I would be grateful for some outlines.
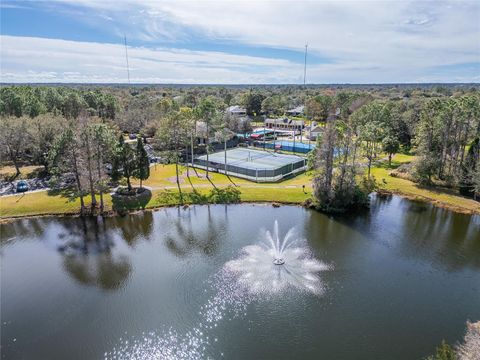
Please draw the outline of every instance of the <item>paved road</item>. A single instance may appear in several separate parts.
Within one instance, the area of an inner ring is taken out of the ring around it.
[[[17,196],[24,196],[22,195],[33,193],[47,191],[51,189],[49,188],[43,188],[45,189],[41,189],[33,190],[21,193],[17,193],[2,195],[0,195],[0,198],[6,197]]]

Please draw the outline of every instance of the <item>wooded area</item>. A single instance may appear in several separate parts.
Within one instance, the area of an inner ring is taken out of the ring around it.
[[[150,139],[152,145],[163,161],[176,164],[178,190],[182,194],[178,179],[178,165],[185,163],[189,155],[200,149],[194,138],[204,138],[204,143],[200,150],[209,154],[212,149],[211,142],[225,143],[236,134],[249,132],[252,121],[262,122],[268,117],[284,117],[289,109],[305,105],[304,114],[297,117],[309,124],[316,123],[322,128],[315,151],[308,158],[314,172],[314,203],[324,211],[343,211],[365,204],[369,193],[377,187],[370,170],[373,164],[384,157],[390,163],[394,154],[401,152],[416,155],[414,163],[403,169],[401,175],[425,186],[440,185],[456,189],[465,196],[478,197],[480,193],[480,95],[478,86],[395,86],[364,86],[230,86],[148,86],[144,87],[98,86],[3,86],[0,91],[0,136],[2,165],[13,165],[19,174],[22,165],[40,165],[44,167],[43,176],[50,176],[52,183],[70,174],[68,186],[73,196],[82,198],[88,194],[93,207],[103,208],[103,194],[114,182],[125,181],[128,191],[132,190],[130,179],[134,177],[141,180],[148,178],[149,159],[144,147],[145,140]],[[246,117],[234,116],[225,110],[232,105],[239,105],[246,110]],[[128,134],[134,134],[135,146],[127,145]]]

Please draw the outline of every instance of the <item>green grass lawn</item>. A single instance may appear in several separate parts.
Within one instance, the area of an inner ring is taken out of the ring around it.
[[[227,176],[217,173],[210,173],[210,180],[206,179],[204,170],[196,170],[190,169],[190,180],[186,175],[186,167],[181,167],[180,172],[182,176],[181,183],[181,188],[184,193],[195,191],[206,195],[214,186],[222,188],[229,186],[236,186],[241,193],[241,200],[247,202],[260,202],[301,203],[310,197],[312,189],[311,185],[313,174],[308,172],[277,183],[256,183],[243,179]],[[410,155],[398,154],[393,158],[391,168],[384,162],[378,163],[372,170],[372,174],[383,189],[412,198],[424,200],[458,211],[476,213],[480,213],[480,204],[473,200],[460,196],[454,190],[440,187],[429,188],[421,187],[409,180],[390,176],[391,170],[403,163],[410,162],[415,158]],[[64,214],[77,213],[80,207],[78,199],[72,201],[60,195],[52,195],[45,191],[0,197],[0,218],[53,214]],[[145,208],[152,208],[178,204],[175,196],[178,192],[175,176],[175,165],[158,165],[151,168],[151,176],[143,185],[152,188],[152,196]],[[111,209],[112,205],[111,195],[106,194],[105,199],[105,205],[107,210]],[[86,203],[88,206],[90,198],[86,197]],[[305,184],[305,192],[302,188]],[[132,182],[137,185],[137,181]],[[169,194],[174,196],[164,196]]]
[[[205,171],[197,169],[196,172],[190,167],[190,181],[186,175],[186,168],[181,166],[181,188],[183,193],[189,193],[195,190],[206,195],[214,186],[222,188],[229,186],[236,186],[241,193],[241,200],[247,202],[272,202],[301,203],[310,196],[312,173],[303,173],[296,177],[288,179],[278,183],[255,183],[247,180],[234,177],[230,177],[217,173],[210,173],[210,180],[206,179]],[[80,205],[79,199],[72,201],[60,195],[52,195],[45,191],[41,191],[4,197],[0,197],[0,218],[7,218],[25,216],[55,214],[69,214],[78,212]],[[178,194],[174,165],[158,165],[151,167],[151,177],[143,184],[152,189],[152,196],[145,208],[152,208],[177,204],[175,193]],[[112,208],[111,195],[104,195],[106,211]],[[90,197],[85,197],[86,205],[90,205]],[[135,179],[132,184],[139,185]],[[305,185],[305,194],[301,185]],[[172,196],[165,196],[166,192]]]
[[[306,195],[301,188],[296,187],[294,188],[278,188],[272,187],[266,188],[250,187],[248,188],[240,188],[242,201],[249,202],[270,202],[289,203],[293,203],[300,204],[311,196],[311,189],[306,189]]]
[[[73,201],[60,195],[49,195],[47,191],[27,193],[3,197],[0,198],[0,218],[37,215],[54,214],[63,214],[78,213],[80,206],[80,202],[78,198]],[[111,198],[108,194],[105,198],[107,207],[110,208],[111,204]],[[86,198],[86,203],[90,204],[90,200]]]
[[[458,194],[458,191],[439,186],[433,187],[423,187],[409,180],[391,176],[390,172],[401,164],[414,161],[414,156],[402,154],[398,154],[393,157],[391,167],[385,162],[376,166],[371,168],[371,173],[376,179],[381,188],[399,194],[404,195],[413,199],[428,201],[440,206],[449,208],[457,211],[469,213],[480,213],[480,203],[469,198],[464,197]]]

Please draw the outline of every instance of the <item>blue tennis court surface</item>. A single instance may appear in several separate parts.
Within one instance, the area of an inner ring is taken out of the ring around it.
[[[286,151],[300,153],[307,153],[314,149],[316,145],[305,143],[297,142],[283,140],[272,142],[265,142],[265,149],[273,149]],[[263,143],[257,143],[256,146],[259,147],[263,147]]]

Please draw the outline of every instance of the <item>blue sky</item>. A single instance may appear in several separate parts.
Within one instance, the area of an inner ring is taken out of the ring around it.
[[[286,83],[303,83],[304,43],[309,43],[307,83],[473,82],[480,82],[480,2],[476,1],[291,1],[186,1],[88,0],[16,1],[2,0],[1,5],[1,82],[106,82],[125,83],[127,79],[123,35],[127,36],[131,81],[138,83],[221,83],[225,84]]]

